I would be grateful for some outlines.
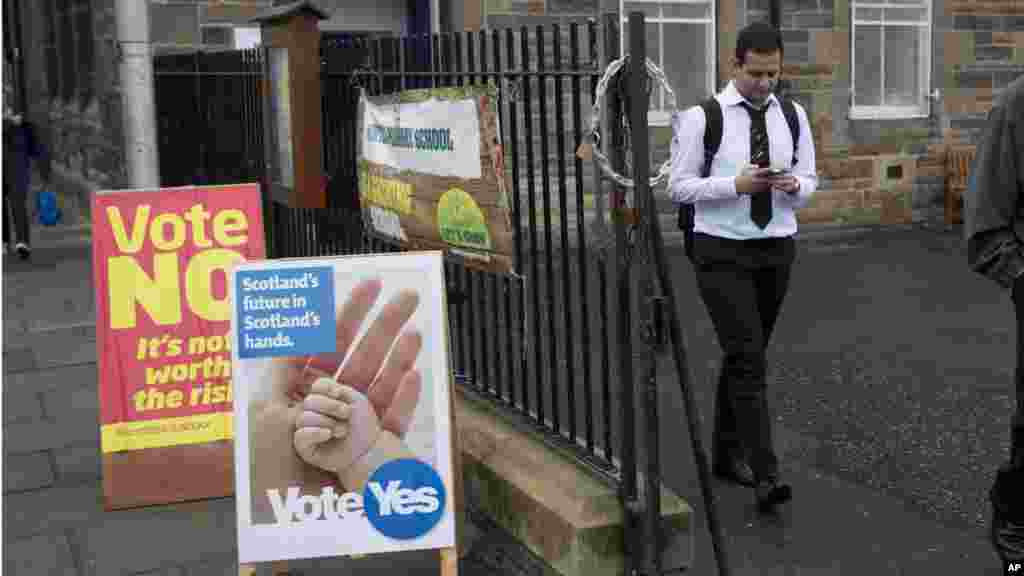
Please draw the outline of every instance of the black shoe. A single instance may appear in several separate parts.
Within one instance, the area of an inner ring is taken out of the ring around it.
[[[761,514],[766,514],[774,512],[777,505],[788,501],[792,499],[792,490],[789,485],[780,483],[777,479],[772,479],[759,482],[755,488],[755,494],[757,502],[758,510]]]
[[[24,260],[28,259],[31,253],[31,249],[27,244],[19,242],[16,246],[15,249],[21,259]]]
[[[745,486],[752,487],[756,486],[753,470],[747,461],[741,458],[730,458],[729,457],[716,459],[713,472],[716,477]]]

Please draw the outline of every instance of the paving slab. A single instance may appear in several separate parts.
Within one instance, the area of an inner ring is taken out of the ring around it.
[[[57,427],[73,430],[83,437],[99,434],[99,395],[97,390],[87,386],[80,386],[41,392],[44,411],[48,419]]]
[[[235,549],[235,508],[233,499],[215,500],[134,510],[103,512],[104,522],[81,527],[84,564],[88,575],[122,574],[160,569],[170,558],[184,566]]]
[[[59,486],[44,490],[4,495],[3,509],[5,533],[5,540],[23,538],[44,533],[51,533],[96,524],[102,524],[108,519],[103,510],[102,492],[98,484],[67,487]]]
[[[43,407],[40,393],[36,390],[27,386],[17,386],[3,385],[3,410],[4,424],[21,423],[41,420],[43,416]],[[14,374],[4,377],[5,383],[15,378]]]
[[[4,454],[3,493],[32,491],[53,486],[55,478],[52,454],[48,451],[20,454]]]
[[[101,461],[99,435],[97,434],[89,440],[55,449],[53,451],[56,482],[62,485],[69,485],[98,482],[102,477],[102,459]]]
[[[64,424],[46,419],[35,421],[11,424],[4,427],[4,450],[9,453],[26,453],[61,448],[81,441],[84,434],[92,434],[99,435],[99,429],[87,432],[82,430],[80,426],[75,426],[73,422]]]
[[[30,348],[16,348],[10,349],[5,347],[2,359],[4,376],[10,374],[23,373],[37,369],[37,365],[35,351]]]
[[[5,537],[4,550],[4,573],[13,576],[80,576],[73,562],[70,545],[65,534],[59,531],[23,539],[9,540]]]
[[[77,338],[70,334],[63,334],[53,337],[47,337],[36,347],[35,364],[37,369],[47,369],[88,365],[96,366],[97,360],[96,344],[94,341]]]
[[[98,373],[96,364],[81,364],[77,365],[40,369],[29,373],[4,374],[4,390],[28,390],[42,392],[52,390],[65,391],[75,388],[84,387],[94,391],[98,395]]]

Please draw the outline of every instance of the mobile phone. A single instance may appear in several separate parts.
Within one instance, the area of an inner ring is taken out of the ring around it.
[[[769,168],[765,172],[770,176],[777,176],[786,175],[790,174],[790,170],[783,168]]]

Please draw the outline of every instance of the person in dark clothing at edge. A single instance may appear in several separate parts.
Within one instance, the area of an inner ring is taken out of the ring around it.
[[[990,112],[984,136],[978,148],[971,176],[972,181],[964,198],[964,233],[968,246],[968,262],[970,269],[991,279],[1010,295],[1015,309],[1017,329],[1016,386],[1016,412],[1012,420],[1010,461],[997,472],[996,480],[990,492],[993,514],[990,536],[998,554],[1006,562],[1024,562],[1024,75],[1002,92]]]
[[[4,252],[8,251],[13,230],[14,249],[22,259],[27,259],[31,254],[28,197],[31,178],[32,160],[41,157],[41,148],[36,136],[34,126],[24,120],[21,112],[14,109],[11,104],[15,99],[13,86],[11,81],[12,65],[7,57],[4,62],[3,146],[3,232]]]
[[[733,79],[716,98],[721,112],[721,139],[708,171],[705,167],[705,132],[715,118],[700,105],[673,116],[672,167],[667,191],[677,205],[693,205],[691,254],[700,295],[711,317],[723,354],[717,390],[713,459],[715,475],[753,488],[759,511],[767,514],[792,497],[791,487],[780,482],[766,394],[766,350],[787,289],[795,253],[796,211],[807,203],[817,187],[814,146],[806,111],[796,103],[789,109],[774,93],[781,71],[783,45],[780,33],[769,24],[758,21],[739,31],[735,53]],[[799,120],[797,142],[790,124],[794,120]],[[782,170],[773,174],[768,167]]]

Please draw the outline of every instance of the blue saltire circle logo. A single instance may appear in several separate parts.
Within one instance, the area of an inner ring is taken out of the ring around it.
[[[364,489],[363,497],[366,516],[372,526],[383,535],[393,539],[406,540],[417,538],[429,532],[440,520],[446,504],[445,488],[440,477],[432,467],[421,461],[413,459],[397,459],[382,465],[373,473]]]

